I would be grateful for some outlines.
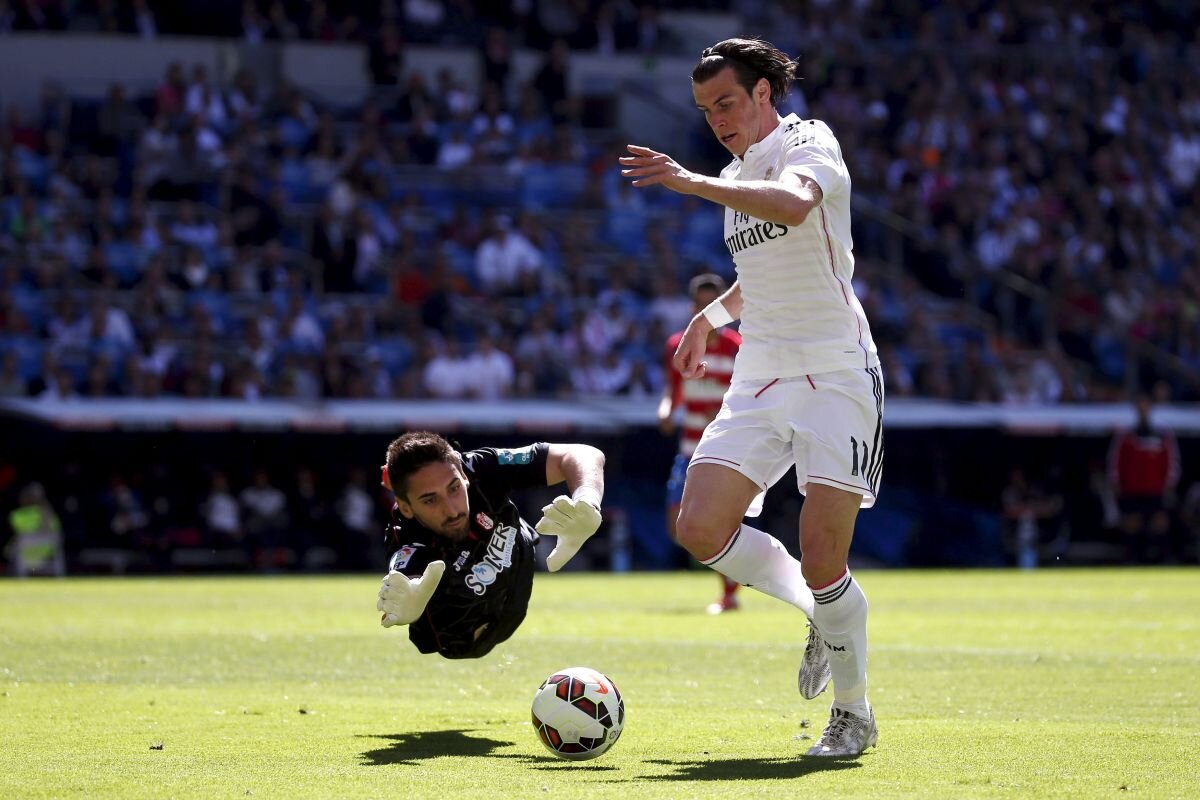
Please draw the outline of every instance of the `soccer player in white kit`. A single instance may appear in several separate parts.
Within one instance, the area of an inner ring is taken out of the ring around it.
[[[825,687],[817,665],[822,645],[828,656],[834,691],[830,720],[809,756],[856,756],[876,742],[876,721],[866,696],[867,600],[847,566],[857,511],[874,505],[883,461],[883,379],[867,319],[852,287],[853,261],[850,216],[851,181],[836,137],[824,122],[777,114],[797,67],[788,56],[763,40],[736,38],[706,48],[692,74],[694,99],[716,137],[735,157],[717,179],[688,171],[666,154],[632,144],[620,162],[635,187],[658,185],[725,205],[725,242],[735,262],[738,281],[690,322],[673,359],[685,378],[703,375],[705,342],[709,330],[740,318],[743,341],[721,411],[705,431],[689,465],[677,527],[678,540],[693,556],[730,578],[805,609],[813,622],[800,674],[800,691],[809,698]],[[794,560],[774,538],[741,522],[760,511],[762,494],[794,464],[805,501],[800,516],[801,563]]]

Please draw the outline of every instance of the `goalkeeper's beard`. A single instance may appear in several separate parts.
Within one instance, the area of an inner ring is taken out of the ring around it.
[[[467,513],[447,521],[443,523],[439,530],[440,535],[453,541],[461,541],[467,538],[470,529],[467,521],[468,517]]]

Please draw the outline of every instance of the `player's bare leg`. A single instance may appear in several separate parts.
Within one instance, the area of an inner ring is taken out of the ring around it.
[[[721,585],[721,592],[717,600],[707,606],[706,610],[709,615],[716,615],[739,608],[735,593],[740,584],[726,576],[718,572],[717,577]],[[677,541],[674,523],[678,516],[680,506],[674,506],[675,513],[671,523],[672,538]]]
[[[718,615],[727,611],[736,610],[738,606],[736,592],[740,584],[717,572],[717,576],[721,584],[721,593],[716,601],[706,606],[706,611],[711,615]],[[672,504],[667,507],[667,531],[671,541],[678,543],[677,530],[677,521],[680,510],[680,504]]]
[[[678,541],[698,560],[739,584],[750,587],[800,608],[811,620],[813,601],[800,565],[777,539],[742,522],[745,512],[761,488],[739,472],[722,465],[702,462],[693,464],[689,469],[677,525]]]
[[[677,542],[701,562],[706,562],[721,554],[737,531],[750,504],[761,489],[737,470],[717,464],[699,463],[689,466],[676,527]],[[715,570],[739,581],[741,576],[730,574],[719,566],[713,566]]]
[[[813,618],[814,602],[800,565],[775,538],[741,522],[744,513],[761,488],[737,471],[717,464],[697,463],[689,469],[677,527],[678,542],[698,559],[731,580],[782,600],[801,609],[809,620]],[[804,696],[811,699],[824,690],[829,680],[828,659],[823,647],[811,647],[812,637],[802,665],[799,683]]]
[[[847,560],[855,522],[861,501],[861,495],[810,482],[806,487],[806,498],[801,512],[800,541],[803,555],[802,568],[816,602],[813,621],[828,653],[834,691],[830,720],[817,743],[807,752],[809,756],[855,756],[876,743],[877,731],[873,713],[866,697],[867,605],[865,595],[848,570]]]

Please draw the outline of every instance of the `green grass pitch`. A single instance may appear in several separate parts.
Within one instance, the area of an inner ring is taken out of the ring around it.
[[[747,589],[742,612],[711,619],[701,611],[718,586],[710,574],[538,575],[529,618],[515,636],[482,661],[454,661],[416,654],[403,630],[382,630],[374,608],[377,580],[369,576],[185,579],[0,581],[0,797],[500,798],[881,797],[1200,797],[1200,570],[1125,570],[862,572],[858,576],[871,602],[869,679],[880,730],[879,745],[857,761],[818,761],[799,757],[826,720],[829,694],[806,703],[794,688],[804,629],[801,613]],[[580,765],[546,754],[529,725],[529,700],[543,677],[571,664],[595,667],[613,677],[627,701],[627,724],[622,738],[606,756]]]

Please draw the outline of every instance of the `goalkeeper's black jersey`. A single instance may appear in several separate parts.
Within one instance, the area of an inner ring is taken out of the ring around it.
[[[413,520],[405,519],[394,506],[387,541],[400,548],[391,556],[389,568],[411,577],[420,576],[431,561],[442,560],[446,566],[444,576],[421,617],[409,625],[409,638],[423,654],[436,652],[447,658],[476,658],[487,654],[496,645],[508,639],[524,619],[531,594],[535,562],[536,532],[522,519],[509,496],[511,491],[546,485],[547,443],[537,443],[521,449],[481,449],[463,453],[465,473],[469,482],[470,528],[468,538],[456,542],[433,532]]]

